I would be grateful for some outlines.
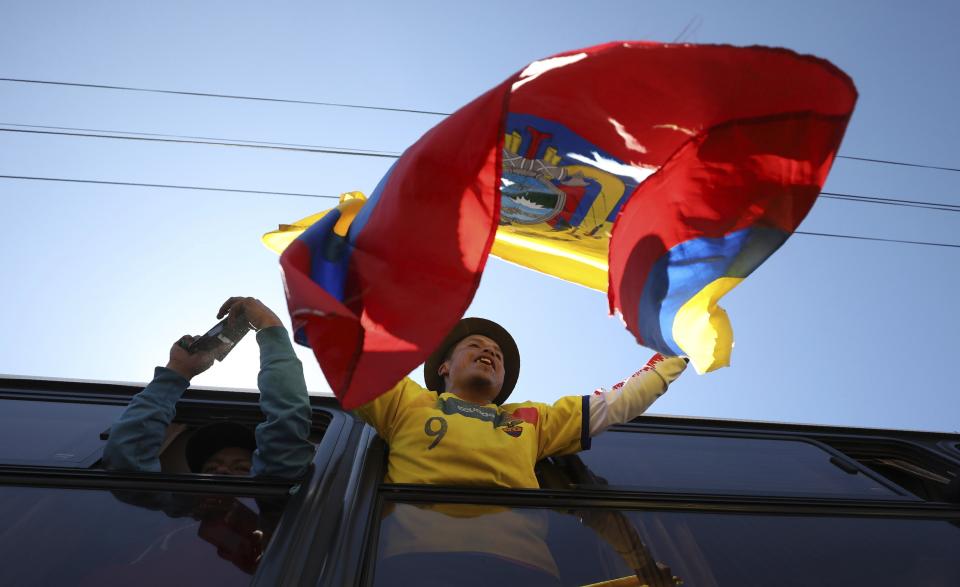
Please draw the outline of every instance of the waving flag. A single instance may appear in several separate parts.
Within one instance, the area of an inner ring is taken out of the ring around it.
[[[345,195],[339,207],[264,235],[269,247],[284,251],[281,260],[296,340],[312,347],[330,383],[347,409],[371,400],[424,360],[463,314],[473,297],[488,253],[575,283],[607,292],[610,312],[620,312],[639,343],[665,354],[686,354],[700,373],[728,364],[733,338],[729,320],[716,302],[784,243],[813,205],[835,156],[857,96],[850,78],[826,61],[777,48],[611,43],[536,61],[437,125],[404,153],[366,201],[359,194]]]

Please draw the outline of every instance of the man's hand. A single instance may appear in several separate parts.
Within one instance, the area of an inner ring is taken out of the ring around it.
[[[238,320],[247,321],[255,330],[282,325],[282,323],[276,314],[256,298],[248,297],[230,297],[221,307],[217,315],[218,320],[227,314],[232,325]]]
[[[199,351],[191,355],[186,349],[191,343],[199,337],[185,335],[171,346],[169,361],[166,367],[176,372],[189,381],[194,377],[205,371],[214,363],[215,353]]]
[[[651,370],[657,373],[663,380],[667,387],[680,376],[687,366],[688,359],[681,357],[668,357],[656,352],[641,371]]]
[[[654,372],[661,379],[664,386],[664,392],[672,382],[676,380],[685,369],[689,360],[684,357],[668,357],[656,352],[641,369],[633,374],[630,378],[620,382],[613,386],[611,390],[616,390],[622,387],[634,378],[642,375],[648,372]]]

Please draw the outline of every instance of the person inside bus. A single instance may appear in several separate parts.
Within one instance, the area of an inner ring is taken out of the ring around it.
[[[588,395],[562,397],[552,405],[535,402],[505,404],[517,381],[520,367],[519,351],[513,338],[501,325],[483,318],[463,318],[424,364],[425,389],[407,377],[384,394],[353,411],[360,418],[373,426],[390,447],[385,482],[525,488],[539,488],[533,468],[539,460],[589,449],[590,439],[616,424],[625,423],[642,414],[686,368],[686,359],[655,354],[643,368],[609,390],[599,389]]]
[[[266,418],[254,431],[240,423],[226,421],[205,425],[195,430],[186,443],[185,458],[193,473],[244,476],[267,476],[291,479],[302,476],[311,463],[315,449],[309,438],[311,426],[311,408],[300,361],[295,356],[288,334],[276,314],[255,298],[231,297],[221,307],[216,318],[228,317],[228,321],[244,321],[255,331],[260,350],[260,371],[258,377],[261,409]],[[176,414],[176,404],[194,377],[210,368],[219,349],[190,353],[186,349],[197,337],[184,336],[172,346],[167,367],[157,367],[152,381],[134,398],[111,428],[102,461],[107,470],[158,472],[162,469],[159,457],[167,429]],[[113,495],[119,500],[138,507],[163,512],[171,518],[192,518],[196,523],[198,537],[216,547],[217,556],[230,562],[245,573],[253,574],[283,511],[285,499],[258,499],[248,504],[236,497],[213,495],[200,496],[181,493],[113,490]],[[166,548],[193,549],[192,542],[185,534],[175,533],[176,538]]]
[[[258,377],[261,409],[266,418],[253,432],[239,423],[225,422],[204,426],[195,431],[187,443],[186,458],[192,472],[207,474],[246,475],[296,478],[304,473],[312,460],[316,448],[309,440],[311,426],[311,409],[301,364],[295,355],[287,332],[274,312],[256,298],[231,296],[220,308],[217,317],[228,316],[230,321],[245,320],[255,332],[260,349],[260,371]],[[185,349],[196,337],[184,336],[171,347],[169,361],[165,367],[157,367],[152,381],[135,396],[111,428],[103,456],[103,465],[110,470],[160,472],[159,454],[168,427],[176,414],[175,405],[194,377],[207,370],[213,364],[216,351],[190,353]]]
[[[587,396],[564,396],[551,405],[535,402],[505,403],[517,382],[520,364],[519,350],[512,336],[500,324],[481,318],[463,318],[424,364],[426,389],[406,377],[384,394],[353,411],[360,418],[373,426],[390,447],[385,482],[531,489],[540,488],[534,469],[539,460],[589,449],[590,439],[616,424],[625,423],[642,414],[686,368],[686,359],[655,354],[642,369],[609,390],[599,389]],[[375,585],[401,584],[415,574],[419,585],[482,585],[506,581],[523,581],[526,586],[559,584],[559,570],[546,543],[547,523],[545,512],[467,504],[416,505],[391,502],[385,511]]]

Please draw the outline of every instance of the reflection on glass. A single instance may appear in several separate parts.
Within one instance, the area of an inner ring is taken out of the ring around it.
[[[599,570],[598,577],[632,577],[640,581],[629,584],[669,587],[681,584],[668,565],[654,559],[629,519],[620,512],[611,510],[580,510],[560,511],[514,509],[496,506],[449,504],[417,505],[391,502],[382,523],[374,585],[380,587],[415,583],[422,586],[459,585],[472,586],[521,583],[525,586],[554,586],[568,583],[564,567],[566,562],[558,559],[551,544],[553,517],[558,516],[571,520],[581,528],[589,528],[596,543],[602,545],[602,552],[593,544],[586,553]]]
[[[87,467],[99,458],[99,452],[104,443],[100,438],[100,433],[106,430],[123,410],[122,406],[57,402],[3,400],[0,404],[0,464],[70,467]]]
[[[811,443],[801,441],[709,436],[624,432],[609,432],[593,439],[593,449],[578,455],[587,466],[614,486],[628,486],[647,490],[794,495],[891,499],[913,499],[897,493],[862,473],[850,474],[830,462],[831,454]]]
[[[0,487],[0,548],[5,563],[0,566],[0,585],[91,585],[156,585],[183,587],[190,585],[243,585],[249,583],[282,510],[283,503],[269,503],[244,497],[142,492],[117,492],[65,489]]]
[[[870,518],[813,517],[588,509],[569,511],[472,505],[390,503],[382,523],[375,570],[374,585],[477,585],[587,585],[716,586],[836,586],[865,585],[883,587],[960,585],[960,527],[945,521]]]

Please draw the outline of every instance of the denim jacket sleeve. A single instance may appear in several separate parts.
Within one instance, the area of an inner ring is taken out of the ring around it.
[[[260,347],[260,370],[258,378],[261,411],[265,414],[265,421],[258,426],[255,433],[257,448],[253,456],[252,475],[272,476],[294,478],[303,474],[313,458],[315,447],[309,440],[311,425],[311,409],[301,364],[294,353],[292,344],[284,326],[273,326],[257,332],[257,341]]]
[[[179,374],[164,367],[157,367],[153,379],[141,392],[134,396],[127,407],[118,419],[111,427],[109,437],[103,453],[103,461],[105,468],[113,470],[160,472],[159,452],[168,426],[175,416],[175,405],[183,393],[189,386],[189,382]]]

